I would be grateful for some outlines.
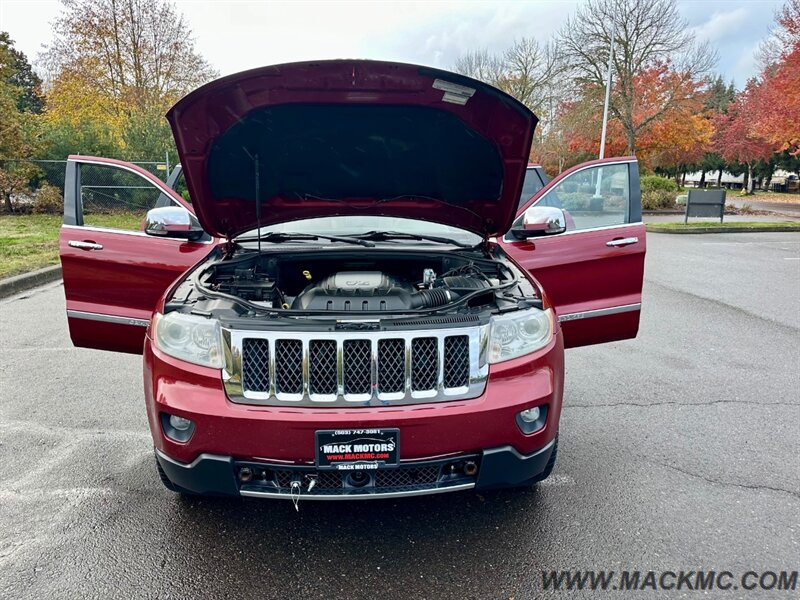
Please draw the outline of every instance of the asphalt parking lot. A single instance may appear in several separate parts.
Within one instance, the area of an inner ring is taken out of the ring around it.
[[[731,572],[797,570],[800,556],[800,233],[696,235],[649,234],[643,319],[637,340],[569,351],[558,463],[551,479],[529,492],[463,493],[397,501],[321,503],[301,502],[298,514],[288,502],[205,499],[186,501],[165,491],[157,479],[142,399],[140,357],[71,348],[61,285],[53,284],[0,302],[0,598],[534,598],[543,594],[541,572],[560,569],[655,570],[725,569]],[[585,597],[753,597],[753,592],[684,592],[584,592]],[[764,598],[795,597],[772,590]]]

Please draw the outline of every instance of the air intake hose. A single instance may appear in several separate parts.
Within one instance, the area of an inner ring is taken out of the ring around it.
[[[410,296],[410,302],[411,308],[417,309],[422,308],[432,308],[441,306],[457,298],[459,295],[449,290],[441,288],[435,288],[431,289],[426,289],[416,292]]]

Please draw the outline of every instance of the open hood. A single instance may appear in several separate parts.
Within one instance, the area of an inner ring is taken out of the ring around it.
[[[357,60],[338,60],[269,66],[228,76],[203,86],[180,100],[168,113],[187,184],[198,219],[208,233],[229,238],[257,227],[307,218],[329,216],[371,215],[420,219],[459,227],[486,236],[505,233],[513,221],[527,166],[531,141],[537,119],[525,106],[492,86],[449,72],[413,65]]]

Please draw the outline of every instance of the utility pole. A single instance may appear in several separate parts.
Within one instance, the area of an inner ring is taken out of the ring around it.
[[[599,158],[603,160],[604,156],[607,128],[608,113],[609,109],[612,74],[616,27],[616,23],[614,20],[612,27],[612,31],[610,43],[610,48],[607,72],[606,82],[605,97],[600,146]]]

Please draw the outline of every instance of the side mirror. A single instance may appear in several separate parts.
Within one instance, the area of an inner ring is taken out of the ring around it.
[[[567,227],[567,220],[563,209],[547,206],[532,206],[523,213],[521,224],[516,224],[511,230],[511,235],[517,239],[523,240],[530,238],[563,233]]]
[[[145,234],[161,237],[184,239],[191,241],[199,240],[204,235],[204,231],[195,217],[185,208],[177,206],[157,207],[147,212],[144,225]]]

